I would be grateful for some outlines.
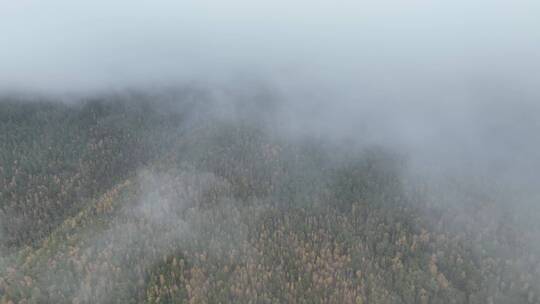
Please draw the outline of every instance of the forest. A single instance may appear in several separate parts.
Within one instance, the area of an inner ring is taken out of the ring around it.
[[[383,146],[330,141],[316,135],[289,137],[281,134],[270,116],[269,103],[246,100],[222,106],[202,90],[184,89],[165,97],[133,92],[126,94],[103,94],[70,103],[52,98],[1,97],[0,111],[0,303],[362,303],[427,303],[507,304],[540,303],[540,257],[534,241],[539,227],[523,225],[512,213],[495,205],[491,195],[466,190],[466,181],[457,181],[443,192],[429,182],[411,178],[406,155]]]

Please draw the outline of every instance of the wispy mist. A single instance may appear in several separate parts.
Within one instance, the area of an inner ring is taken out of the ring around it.
[[[507,217],[520,225],[537,227],[540,216],[540,139],[540,2],[531,0],[502,1],[423,1],[419,0],[267,1],[103,1],[80,2],[56,0],[46,2],[34,0],[12,1],[0,0],[0,96],[44,96],[77,104],[104,94],[125,100],[137,94],[156,101],[149,104],[164,113],[191,107],[191,98],[204,107],[202,116],[192,120],[198,123],[210,117],[225,121],[254,121],[281,143],[297,143],[307,138],[321,141],[337,159],[343,149],[382,147],[400,155],[406,163],[403,179],[411,181],[407,190],[413,193],[420,187],[427,187],[422,203],[451,206],[464,216],[451,225],[459,230],[460,219],[479,230],[497,231]],[[165,180],[185,177],[169,188],[181,188],[180,197],[188,192],[186,185],[200,179],[213,186],[221,182],[215,175],[140,176],[144,199],[126,217],[130,220],[146,221],[164,236],[151,245],[157,248],[147,266],[169,253],[168,242],[173,238],[187,238],[184,229],[196,227],[197,217],[186,223],[183,202],[195,200],[175,197],[172,204],[152,189],[169,185]],[[119,225],[100,234],[108,242],[125,232],[127,241],[116,249],[122,253],[149,239],[135,230]],[[466,210],[484,207],[481,218],[475,218]],[[231,222],[239,222],[240,207],[231,211]],[[540,239],[540,234],[534,232],[528,235],[531,244]],[[80,298],[92,299],[81,285]],[[190,98],[180,88],[195,88]],[[234,148],[218,150],[228,157]],[[294,174],[307,176],[301,167]],[[237,168],[229,163],[228,171],[236,172]],[[259,167],[248,173],[255,176]],[[247,233],[239,228],[238,236]]]

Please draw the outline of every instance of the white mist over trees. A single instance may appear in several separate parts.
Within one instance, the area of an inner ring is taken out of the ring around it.
[[[23,301],[39,303],[175,302],[346,303],[540,303],[540,140],[540,3],[531,0],[501,1],[344,0],[254,1],[75,1],[0,0],[0,279],[0,303]]]

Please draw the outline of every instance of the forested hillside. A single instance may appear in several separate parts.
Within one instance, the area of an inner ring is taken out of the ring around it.
[[[409,179],[406,156],[385,147],[331,142],[316,136],[302,136],[292,139],[277,132],[272,120],[252,113],[270,112],[244,103],[231,106],[233,115],[220,115],[216,105],[202,92],[186,90],[171,98],[140,94],[102,96],[71,103],[3,97],[0,107],[0,303],[425,303],[540,303],[540,260],[532,240],[537,231],[525,229],[511,217],[491,204],[489,196],[469,195],[470,201],[450,203],[426,183]]]

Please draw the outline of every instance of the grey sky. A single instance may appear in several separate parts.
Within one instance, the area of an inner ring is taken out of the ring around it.
[[[540,4],[534,0],[500,1],[474,1],[386,0],[380,1],[344,0],[254,1],[240,0],[220,1],[202,0],[194,1],[148,0],[132,1],[0,0],[0,83],[2,88],[28,88],[48,91],[83,90],[154,83],[159,84],[180,82],[187,79],[212,79],[220,81],[238,73],[257,73],[265,77],[288,81],[300,78],[308,82],[320,81],[333,88],[338,82],[340,89],[356,88],[358,83],[372,83],[390,90],[397,90],[395,83],[413,90],[429,81],[433,85],[458,86],[475,77],[489,77],[517,82],[524,86],[540,79]]]

